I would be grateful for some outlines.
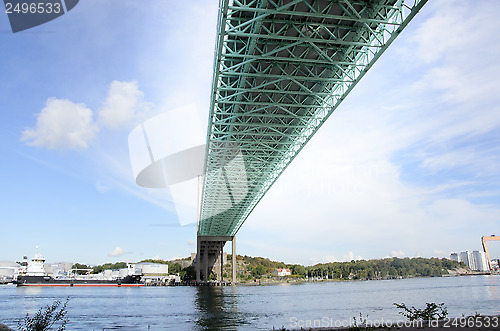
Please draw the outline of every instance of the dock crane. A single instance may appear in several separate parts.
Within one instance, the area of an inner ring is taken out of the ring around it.
[[[498,241],[500,240],[500,236],[490,235],[492,236],[485,236],[481,237],[482,243],[483,248],[487,258],[489,270],[492,270],[492,267],[489,253],[487,243],[487,241]]]

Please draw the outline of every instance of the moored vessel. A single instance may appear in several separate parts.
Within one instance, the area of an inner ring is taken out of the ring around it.
[[[94,274],[78,275],[71,271],[63,275],[51,275],[47,273],[44,267],[45,259],[36,252],[35,257],[28,261],[26,255],[22,262],[16,262],[20,265],[18,274],[13,283],[19,286],[108,286],[136,287],[145,285],[141,282],[142,272],[134,267],[132,264],[128,264],[126,268],[115,270],[106,270],[102,273]]]

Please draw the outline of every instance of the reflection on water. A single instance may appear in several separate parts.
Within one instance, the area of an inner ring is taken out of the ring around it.
[[[42,287],[39,287],[30,286],[26,287],[16,287],[17,291],[25,295],[38,295],[42,293]]]
[[[239,326],[244,325],[249,323],[244,317],[242,313],[238,312],[238,300],[237,289],[233,287],[202,286],[197,288],[195,302],[198,317],[196,323],[199,328],[204,330],[208,329],[213,330],[234,330]]]
[[[487,278],[487,282],[488,286],[487,286],[490,298],[494,300],[496,300],[500,299],[499,295],[497,291],[497,282],[495,282],[495,276],[491,275],[490,276],[486,276]]]

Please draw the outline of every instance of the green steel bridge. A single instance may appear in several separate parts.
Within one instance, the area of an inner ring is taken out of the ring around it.
[[[220,0],[211,100],[198,228],[197,279],[206,281],[210,265],[220,273],[222,260],[222,248],[226,241],[233,241],[233,258],[234,254],[234,236],[264,195],[306,144],[428,0]]]

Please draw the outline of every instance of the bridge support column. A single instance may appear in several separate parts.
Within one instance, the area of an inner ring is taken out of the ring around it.
[[[207,282],[211,271],[215,273],[218,282],[223,282],[223,268],[224,262],[223,247],[227,241],[231,241],[233,237],[227,236],[197,236],[197,251],[195,263],[196,279],[199,282]]]
[[[236,260],[236,240],[234,235],[232,238],[232,264],[231,262],[232,270],[232,279],[231,284],[234,285],[236,284],[236,273],[237,269]]]
[[[208,281],[209,270],[208,253],[207,254],[203,254],[203,273],[204,277],[203,281]],[[201,258],[200,259],[201,261]]]
[[[199,240],[197,240],[197,254],[195,258],[195,267],[196,277],[196,281],[199,282],[201,281],[201,267],[202,267],[200,251],[201,253],[201,241]]]
[[[221,242],[220,251],[220,257],[219,255],[220,261],[220,281],[222,282],[224,279],[224,271],[223,267],[224,265],[224,255],[223,250],[225,242]]]
[[[217,264],[216,273],[218,283],[223,281],[223,261],[223,249],[225,242],[218,242],[217,245]]]

